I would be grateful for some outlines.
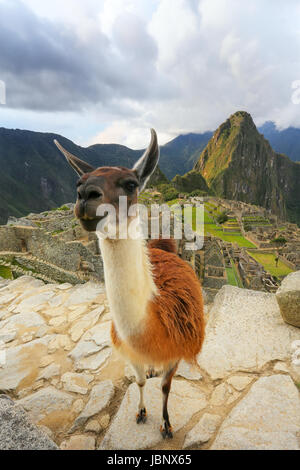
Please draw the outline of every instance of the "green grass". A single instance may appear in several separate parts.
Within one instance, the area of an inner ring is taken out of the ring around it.
[[[217,226],[214,221],[210,214],[204,211],[204,234],[206,235],[210,234],[223,240],[224,241],[232,243],[237,243],[240,247],[253,248],[257,247],[252,243],[246,239],[239,233],[224,233],[221,226]],[[193,207],[192,215],[192,219],[185,214],[185,221],[192,226],[192,229],[198,233],[201,234],[202,227],[199,221],[196,227],[196,218],[195,216],[197,208]],[[168,203],[170,206],[177,203],[179,200],[173,200]]]
[[[210,234],[211,235],[219,238],[226,242],[237,243],[240,247],[253,248],[257,247],[252,243],[246,239],[239,233],[224,233],[221,226],[218,226],[215,224],[211,215],[204,211],[204,234],[206,235]],[[193,222],[191,225],[191,220],[187,219],[187,221],[192,227],[194,231],[201,232],[201,228],[200,224],[196,229],[195,218],[195,208],[193,208]]]
[[[5,279],[13,279],[13,276],[10,268],[5,266],[0,265],[0,276]]]
[[[252,243],[246,239],[239,233],[224,233],[221,226],[218,226],[215,224],[211,215],[204,211],[204,235],[210,234],[223,240],[232,243],[237,243],[241,247],[252,248],[257,247]],[[196,229],[195,218],[195,208],[193,208],[193,225],[189,219],[187,221],[192,227],[196,232],[200,233],[201,228],[200,224]]]
[[[215,217],[216,217],[222,213],[222,210],[218,209],[215,205],[211,203],[205,202],[204,204],[205,210],[209,212]]]
[[[235,275],[234,270],[233,268],[226,268],[226,272],[228,281],[229,284],[233,286],[237,286],[238,288],[238,283]]]
[[[179,199],[174,199],[172,200],[171,200],[165,203],[170,207],[173,205],[178,204],[179,204]]]
[[[52,212],[57,211],[70,211],[70,208],[65,205],[62,206],[58,208],[52,208],[51,210]]]
[[[204,223],[207,224],[214,224],[214,222],[211,216],[205,211],[204,212]]]
[[[224,241],[232,243],[236,243],[241,247],[251,248],[255,248],[255,245],[246,239],[239,233],[224,233],[222,229],[215,224],[213,223],[205,223],[205,234],[210,234],[223,240]]]
[[[248,225],[261,226],[270,226],[271,224],[269,220],[262,217],[245,216],[244,218],[243,216],[243,223]]]
[[[253,252],[249,250],[248,253],[265,268],[265,270],[269,272],[272,276],[281,277],[285,276],[290,273],[294,271],[293,270],[289,268],[286,264],[279,260],[278,265],[278,267],[276,267],[275,259],[276,257],[274,253],[261,253]]]

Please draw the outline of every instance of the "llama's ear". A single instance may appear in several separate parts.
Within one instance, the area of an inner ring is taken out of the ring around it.
[[[136,163],[133,168],[137,175],[140,183],[139,187],[139,191],[142,191],[145,187],[150,177],[154,171],[158,163],[159,157],[159,150],[156,132],[154,129],[151,129],[151,140],[150,144],[148,148],[142,156]]]
[[[66,158],[68,162],[79,176],[81,176],[85,173],[88,173],[94,171],[94,169],[92,166],[73,155],[62,147],[60,143],[56,140],[53,140],[55,144],[65,157]]]

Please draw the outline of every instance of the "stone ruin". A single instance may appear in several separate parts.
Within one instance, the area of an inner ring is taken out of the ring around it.
[[[37,214],[33,214],[21,219],[10,218],[6,226],[0,226],[0,265],[9,268],[15,278],[23,275],[30,275],[49,283],[55,282],[77,284],[91,281],[103,281],[103,266],[96,235],[85,232],[79,225],[73,214],[73,205],[69,207],[64,206],[64,210],[58,210]]]
[[[103,265],[96,234],[85,232],[80,226],[73,213],[73,205],[71,204],[59,209],[39,214],[32,214],[20,219],[10,218],[6,226],[0,226],[0,265],[8,267],[15,277],[27,274],[49,283],[58,282],[68,282],[72,284],[83,283],[90,280],[95,281],[103,281]],[[257,262],[249,255],[245,249],[233,244],[211,236],[204,236],[204,245],[195,250],[186,250],[186,243],[191,241],[195,235],[192,230],[187,239],[183,231],[182,239],[177,242],[179,256],[191,264],[208,295],[212,300],[222,286],[229,283],[229,270],[235,278],[238,286],[261,291],[274,292],[278,286],[278,282]],[[256,227],[253,232],[247,233],[247,238],[253,239],[260,249],[268,248],[277,249],[270,242],[270,237],[285,236],[292,240],[279,250],[279,258],[294,270],[300,268],[300,230],[292,224],[285,224],[285,230],[280,230],[276,227]],[[265,208],[260,211],[257,207],[234,201],[225,201],[214,198],[213,200],[221,210],[225,208],[241,223],[244,215],[249,214],[254,217],[266,217]],[[174,217],[171,215],[171,237],[174,232]],[[159,225],[162,230],[162,220],[161,215]]]

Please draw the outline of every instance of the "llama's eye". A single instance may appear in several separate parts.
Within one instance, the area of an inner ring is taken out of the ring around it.
[[[128,192],[132,192],[130,193],[134,192],[137,186],[137,183],[133,182],[128,182],[125,184],[125,188]]]

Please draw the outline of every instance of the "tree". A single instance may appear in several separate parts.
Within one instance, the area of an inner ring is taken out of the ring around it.
[[[195,190],[190,193],[189,194],[190,197],[199,197],[206,196],[207,194],[207,192],[199,189],[197,189]]]
[[[228,221],[228,214],[227,216],[226,212],[222,212],[222,213],[218,215],[217,220],[218,223],[221,224],[226,223],[224,222]]]
[[[271,240],[271,243],[273,243],[277,245],[285,245],[283,244],[287,243],[287,241],[284,237],[280,236],[281,237],[273,238],[275,239]]]
[[[252,226],[248,223],[244,223],[244,228],[245,232],[248,232],[252,230]]]

